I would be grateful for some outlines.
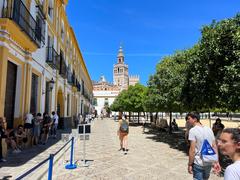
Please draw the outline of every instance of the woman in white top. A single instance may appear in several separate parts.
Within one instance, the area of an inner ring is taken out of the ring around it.
[[[230,157],[234,163],[228,166],[225,171],[224,176],[224,180],[240,180],[240,129],[238,128],[227,128],[223,130],[220,136],[218,143],[219,148],[222,153],[222,154],[226,155]]]

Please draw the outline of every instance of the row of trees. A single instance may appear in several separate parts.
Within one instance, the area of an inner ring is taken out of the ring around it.
[[[155,74],[150,76],[147,88],[139,84],[134,86],[130,86],[128,90],[122,91],[111,107],[112,110],[134,112],[183,112],[195,110],[200,112],[221,111],[239,111],[240,107],[240,13],[233,18],[228,19],[218,22],[214,21],[209,25],[203,27],[201,31],[201,37],[198,43],[189,49],[179,51],[172,55],[164,57],[156,67],[156,71]]]

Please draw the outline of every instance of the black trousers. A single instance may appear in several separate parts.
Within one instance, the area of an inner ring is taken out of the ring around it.
[[[0,136],[0,160],[3,158],[2,153],[2,138]]]

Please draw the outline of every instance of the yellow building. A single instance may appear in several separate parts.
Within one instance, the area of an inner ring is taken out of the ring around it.
[[[0,95],[0,116],[6,117],[9,128],[15,127],[19,124],[23,124],[26,113],[39,113],[56,111],[60,117],[60,126],[67,128],[73,126],[74,116],[92,111],[93,88],[92,83],[73,30],[69,24],[65,10],[68,0],[1,0],[0,3]]]

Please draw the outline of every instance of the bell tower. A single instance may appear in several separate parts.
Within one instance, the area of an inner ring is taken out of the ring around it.
[[[128,66],[129,65],[124,64],[124,55],[122,46],[120,46],[118,51],[117,60],[117,64],[114,65],[113,72],[113,80],[114,85],[117,85],[121,90],[129,88],[128,87],[129,83]]]

